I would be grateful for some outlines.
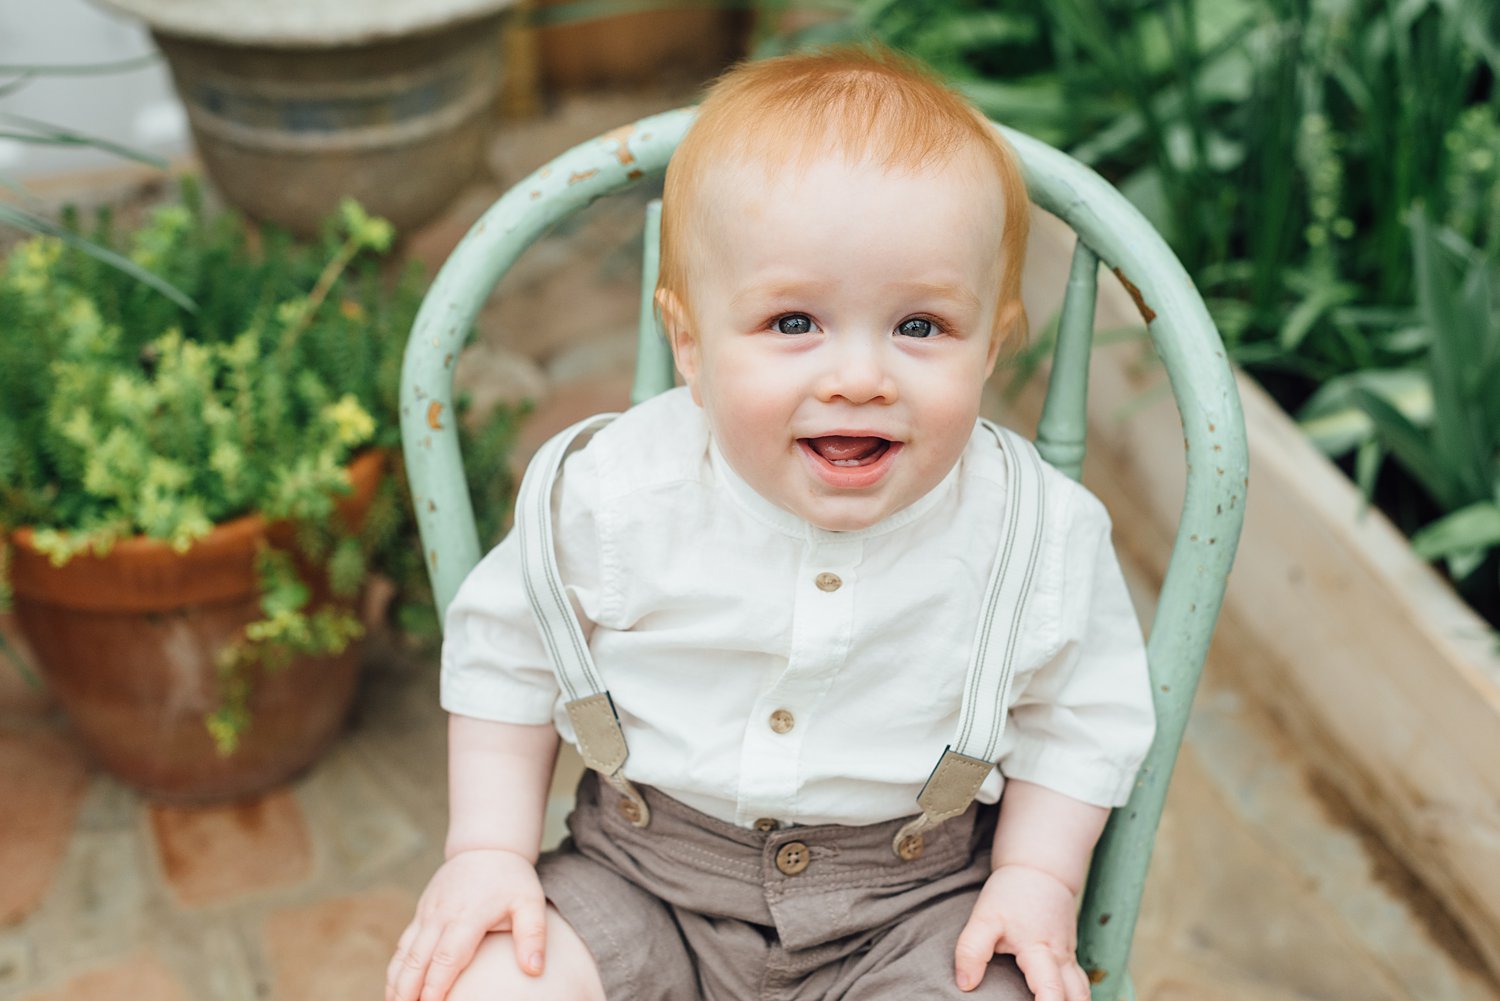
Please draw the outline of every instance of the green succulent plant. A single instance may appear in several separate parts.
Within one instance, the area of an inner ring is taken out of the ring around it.
[[[290,553],[268,548],[259,559],[262,617],[218,657],[224,702],[206,721],[222,752],[231,751],[249,721],[246,701],[255,670],[280,668],[294,656],[336,654],[363,631],[351,601],[373,568],[398,581],[402,624],[432,634],[435,624],[399,464],[398,386],[402,352],[425,283],[412,268],[394,282],[380,265],[393,237],[391,227],[347,200],[325,224],[320,241],[300,245],[279,231],[250,227],[236,215],[205,212],[197,184],[188,179],[179,200],[157,209],[141,227],[122,233],[106,211],[86,234],[72,215],[63,225],[183,290],[195,305],[192,311],[72,243],[42,235],[18,246],[0,275],[0,549],[13,528],[31,527],[35,546],[59,565],[87,550],[102,554],[122,538],[144,534],[184,551],[220,523],[252,512],[293,523],[298,558],[325,571],[337,603],[316,607]],[[487,498],[480,508],[503,512],[511,483],[506,463],[517,414],[501,408],[471,439],[473,475]],[[358,451],[388,449],[395,471],[385,477],[357,533],[333,517],[336,497],[351,490],[347,468]],[[8,599],[0,553],[0,611]]]

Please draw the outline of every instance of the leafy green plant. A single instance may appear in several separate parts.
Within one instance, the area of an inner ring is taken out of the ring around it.
[[[245,698],[254,669],[275,669],[295,655],[336,653],[363,630],[349,607],[371,568],[381,570],[401,583],[408,622],[423,618],[408,606],[431,606],[400,470],[384,479],[358,533],[333,519],[334,497],[350,490],[346,469],[357,450],[384,448],[396,466],[400,357],[422,293],[421,275],[409,269],[395,284],[381,273],[379,257],[391,242],[391,227],[347,201],[316,243],[302,246],[276,230],[250,228],[237,216],[205,213],[196,184],[187,181],[180,202],[160,207],[142,228],[123,234],[103,212],[86,236],[187,291],[198,306],[192,313],[128,274],[52,237],[37,237],[16,248],[0,277],[0,312],[7,320],[0,343],[0,541],[15,527],[30,526],[36,547],[60,564],[84,551],[103,553],[124,536],[149,535],[183,551],[223,521],[251,512],[294,523],[297,557],[325,571],[338,605],[317,608],[289,553],[269,550],[260,559],[263,615],[219,661],[226,701],[208,722],[222,749],[231,749],[246,723]],[[484,507],[503,512],[510,482],[505,463],[516,415],[501,409],[480,432],[472,464],[487,493],[501,497]]]
[[[766,53],[837,39],[873,38],[924,59],[995,118],[1067,150],[1111,179],[1162,231],[1203,290],[1232,352],[1276,387],[1301,398],[1332,375],[1364,368],[1397,366],[1422,348],[1407,336],[1412,298],[1406,218],[1417,201],[1485,252],[1500,249],[1497,145],[1500,134],[1500,31],[1491,6],[1476,0],[1066,0],[1015,0],[999,5],[977,0],[815,0],[802,6],[843,14],[797,34],[768,40]]]
[[[1439,231],[1418,211],[1412,225],[1413,263],[1420,318],[1428,343],[1420,364],[1403,370],[1359,372],[1328,383],[1303,409],[1304,425],[1333,456],[1357,448],[1362,482],[1372,492],[1378,467],[1386,456],[1393,457],[1425,494],[1440,516],[1409,525],[1415,550],[1426,558],[1443,560],[1456,584],[1493,621],[1500,619],[1500,298],[1494,294],[1497,267],[1454,233]]]

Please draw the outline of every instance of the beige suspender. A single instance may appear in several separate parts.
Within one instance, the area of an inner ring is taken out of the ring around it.
[[[922,812],[896,832],[892,849],[904,859],[920,856],[922,833],[967,810],[996,762],[1008,716],[1009,695],[1022,625],[1033,588],[1040,554],[1045,503],[1045,482],[1041,458],[1032,444],[1016,434],[986,421],[985,426],[995,435],[1007,464],[1004,528],[979,619],[967,674],[955,742],[946,748],[916,800]]]
[[[916,799],[922,812],[900,829],[892,847],[904,859],[921,854],[921,834],[967,809],[996,762],[1005,725],[1019,637],[1039,561],[1045,485],[1041,460],[1033,445],[1014,433],[985,422],[995,435],[1007,464],[1007,495],[1001,546],[987,587],[967,674],[957,733]],[[522,570],[534,617],[567,700],[565,707],[574,726],[582,759],[636,807],[626,812],[638,827],[649,824],[649,812],[639,792],[621,773],[628,752],[615,707],[599,676],[561,580],[553,544],[551,497],[564,460],[576,442],[611,421],[612,413],[581,421],[548,441],[533,460],[523,480],[517,506],[517,531],[522,532]]]
[[[588,767],[596,771],[635,806],[626,812],[632,823],[643,828],[650,822],[649,810],[638,790],[624,776],[622,770],[628,751],[615,707],[596,670],[588,645],[566,595],[557,564],[553,538],[551,496],[564,460],[576,440],[605,426],[615,415],[608,413],[579,422],[545,443],[532,461],[522,482],[517,503],[517,530],[522,533],[522,567],[525,586],[535,621],[567,700],[565,707],[576,733],[580,755]]]

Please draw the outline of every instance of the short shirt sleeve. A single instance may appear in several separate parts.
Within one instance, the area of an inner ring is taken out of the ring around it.
[[[445,711],[504,723],[539,724],[553,721],[560,689],[528,602],[521,564],[521,515],[516,526],[465,578],[447,611],[441,657],[440,701]],[[553,495],[554,541],[563,581],[586,636],[590,634],[605,600],[598,527],[599,472],[587,448],[568,457],[561,480]]]
[[[1119,806],[1127,800],[1154,734],[1154,714],[1143,638],[1110,537],[1109,517],[1099,500],[1076,486],[1071,495],[1061,559],[1060,648],[1045,664],[1017,679],[1022,689],[1014,696],[1000,767],[1005,777],[1031,782],[1098,806]]]

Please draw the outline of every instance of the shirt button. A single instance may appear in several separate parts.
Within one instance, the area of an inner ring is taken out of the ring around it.
[[[769,718],[769,724],[772,730],[779,734],[784,734],[793,729],[795,722],[793,714],[785,709],[776,709]]]
[[[840,588],[842,584],[841,578],[836,574],[829,572],[822,572],[817,575],[815,579],[815,585],[821,590],[825,592],[833,592]]]
[[[779,826],[779,822],[773,818],[760,818],[755,821],[753,826],[758,831],[764,833],[768,833],[776,830]]]
[[[801,842],[794,841],[784,844],[778,851],[776,857],[777,868],[785,875],[792,876],[799,874],[808,867],[810,860],[810,854],[807,846]]]

